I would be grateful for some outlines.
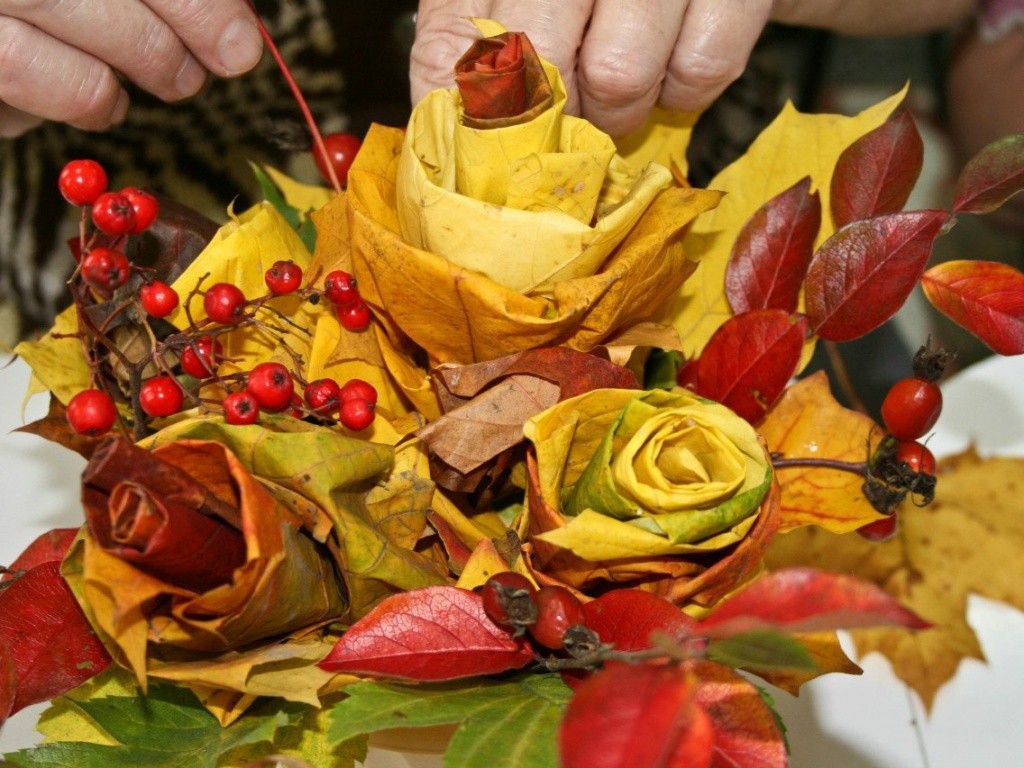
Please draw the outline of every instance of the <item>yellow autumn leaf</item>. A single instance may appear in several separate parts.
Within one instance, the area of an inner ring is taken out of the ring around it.
[[[635,131],[615,141],[620,155],[631,164],[641,167],[649,163],[655,163],[667,168],[677,167],[684,177],[688,174],[687,158],[686,154],[699,113],[670,111],[657,106],[649,114],[645,124]]]
[[[221,281],[237,285],[248,299],[267,293],[264,274],[277,260],[292,260],[306,272],[311,256],[298,235],[270,203],[261,203],[235,217],[221,228],[207,246],[172,285],[182,298],[181,305],[166,319],[181,330],[189,326],[188,311],[196,323],[206,318],[201,295],[191,294],[197,285],[206,288]],[[307,361],[312,338],[306,330],[316,325],[318,315],[326,311],[323,306],[316,306],[298,296],[284,296],[274,299],[273,308],[289,319],[285,322],[269,309],[258,310],[257,318],[262,321],[260,328],[247,325],[217,337],[224,346],[225,359],[220,368],[222,374],[250,370],[257,364],[269,359],[277,360],[291,367],[291,358],[281,349],[286,346]]]
[[[877,443],[883,435],[882,430],[868,417],[842,407],[832,396],[826,374],[818,372],[789,387],[758,428],[772,452],[787,458],[825,459],[857,463],[867,461],[870,440]],[[819,467],[778,468],[776,472],[782,488],[781,531],[807,525],[816,525],[838,533],[851,531],[882,517],[868,502],[861,489],[865,477],[856,473]]]
[[[753,213],[769,200],[808,175],[821,197],[823,217],[816,243],[820,243],[834,232],[830,209],[830,190],[832,174],[838,158],[849,145],[884,122],[901,103],[906,93],[906,89],[853,117],[828,114],[802,114],[789,102],[777,118],[756,139],[745,154],[718,174],[708,185],[712,188],[727,193],[715,210],[700,217],[684,239],[687,256],[700,259],[700,266],[694,279],[684,284],[665,315],[679,331],[684,343],[684,351],[689,357],[697,356],[718,327],[732,315],[725,293],[725,273],[732,247],[741,229]]]
[[[1024,609],[1024,518],[1020,514],[1020,478],[1024,469],[1024,459],[997,458],[983,459],[971,451],[940,464],[935,502],[921,508],[908,503],[899,508],[899,534],[886,542],[872,542],[853,534],[838,536],[819,529],[803,529],[778,537],[768,553],[771,567],[803,565],[855,575],[877,584],[933,625],[931,629],[914,632],[896,629],[857,630],[853,634],[859,654],[879,651],[891,660],[896,675],[917,691],[929,709],[939,688],[953,676],[964,658],[984,659],[977,637],[966,621],[967,597],[974,593]]]
[[[262,165],[262,169],[271,179],[280,191],[286,202],[303,214],[318,210],[332,200],[337,194],[331,189],[322,186],[303,184],[293,179],[286,174],[268,165]]]
[[[59,401],[65,404],[77,393],[91,386],[91,371],[83,353],[81,341],[72,335],[78,333],[78,319],[75,307],[69,307],[58,315],[52,328],[41,339],[21,341],[14,349],[14,353],[22,358],[32,369],[33,375],[30,390],[38,392],[49,390]]]

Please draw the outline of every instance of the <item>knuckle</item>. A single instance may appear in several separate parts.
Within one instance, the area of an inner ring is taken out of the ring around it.
[[[9,17],[0,16],[0,82],[4,82],[15,75],[26,63],[26,56],[32,55],[25,43],[25,24]]]
[[[723,89],[737,79],[743,72],[743,63],[737,59],[720,56],[712,56],[702,53],[690,52],[683,55],[674,56],[670,62],[668,74],[672,79],[689,84],[693,89],[710,92]]]
[[[625,105],[643,98],[659,85],[664,74],[659,63],[637,52],[604,51],[597,55],[582,54],[577,75],[580,89],[597,102],[608,105]]]
[[[109,125],[120,94],[120,85],[115,75],[108,67],[98,64],[90,69],[80,82],[72,97],[67,109],[66,121],[84,128],[105,128]]]

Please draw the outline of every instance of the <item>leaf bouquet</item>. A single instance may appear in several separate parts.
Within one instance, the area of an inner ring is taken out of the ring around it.
[[[270,169],[256,169],[268,198],[217,230],[182,206],[138,190],[109,191],[86,160],[70,164],[61,189],[83,212],[70,306],[47,335],[16,350],[33,367],[33,390],[51,394],[50,415],[25,428],[84,454],[83,527],[46,534],[5,570],[0,587],[0,719],[39,701],[54,701],[41,722],[45,743],[4,757],[13,765],[351,766],[366,755],[368,734],[400,727],[452,726],[444,761],[457,766],[785,766],[788,752],[771,700],[750,674],[793,692],[819,673],[857,670],[838,645],[834,630],[867,626],[924,629],[929,623],[872,582],[788,563],[768,570],[770,547],[797,528],[890,535],[902,504],[934,497],[936,466],[923,442],[942,405],[927,399],[949,356],[924,346],[911,385],[926,398],[887,401],[883,425],[838,404],[822,374],[798,378],[815,344],[859,337],[891,318],[919,282],[934,303],[1004,354],[1024,352],[1024,275],[969,260],[925,269],[933,243],[959,214],[989,212],[1022,187],[1020,136],[991,147],[964,172],[952,211],[901,212],[921,166],[921,141],[898,95],[853,118],[786,111],[705,191],[686,184],[687,120],[648,128],[621,149],[592,125],[563,113],[565,94],[558,72],[520,35],[479,20],[481,39],[456,66],[456,88],[428,95],[404,130],[375,125],[364,139],[342,192],[303,186]]]

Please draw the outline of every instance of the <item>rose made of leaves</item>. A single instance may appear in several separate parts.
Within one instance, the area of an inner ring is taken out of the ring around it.
[[[585,351],[645,321],[675,293],[694,268],[678,242],[693,218],[717,204],[720,193],[673,186],[671,173],[660,164],[633,165],[617,154],[613,140],[586,121],[564,114],[566,91],[555,66],[531,57],[532,47],[520,45],[525,73],[537,70],[538,87],[550,87],[550,99],[526,92],[526,111],[512,119],[497,117],[495,126],[483,128],[469,119],[459,89],[433,91],[415,109],[406,130],[372,127],[350,172],[347,193],[317,213],[317,266],[326,271],[351,265],[363,297],[396,346],[411,341],[426,351],[432,363],[470,364],[556,343]],[[516,61],[504,62],[511,35],[489,43],[494,60],[486,69],[517,69]],[[480,76],[480,56],[463,66]]]
[[[327,548],[316,542],[298,514],[269,492],[224,445],[211,441],[179,440],[148,451],[119,438],[109,438],[95,451],[84,472],[82,495],[87,522],[64,570],[82,600],[87,615],[112,652],[144,681],[150,660],[196,660],[252,647],[255,642],[277,643],[281,638],[345,617],[348,607],[345,589]]]
[[[597,390],[560,403],[528,421],[523,430],[533,445],[527,513],[519,529],[539,581],[560,582],[583,592],[598,593],[611,586],[638,586],[678,602],[710,606],[750,578],[760,566],[761,555],[778,526],[779,490],[764,443],[747,421],[721,405],[682,391]]]

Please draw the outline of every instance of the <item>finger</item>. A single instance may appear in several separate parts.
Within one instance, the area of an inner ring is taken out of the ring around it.
[[[43,122],[42,118],[22,111],[0,102],[0,138],[6,139],[15,138],[19,136]]]
[[[639,126],[657,101],[666,67],[677,39],[685,8],[678,0],[599,0],[594,9],[594,13],[581,50],[577,78],[583,116],[613,136],[623,135]]]
[[[163,19],[201,63],[216,75],[228,77],[242,74],[253,68],[261,60],[263,41],[252,10],[244,0],[144,0],[156,15]]]
[[[456,62],[479,35],[468,17],[490,17],[491,0],[420,0],[417,16],[416,35],[410,56],[410,84],[412,104],[417,104],[429,91],[439,88],[451,88],[454,84],[453,70]]]
[[[577,56],[595,0],[495,0],[492,5],[492,18],[501,23],[510,31],[525,32],[540,55],[557,66],[563,77],[568,92],[567,112],[579,114],[579,96],[576,81]]]
[[[716,0],[691,0],[687,6],[680,33],[673,52],[661,93],[660,102],[665,108],[687,111],[703,110],[732,82],[743,72],[750,54],[768,19],[773,0],[731,0],[727,4]]]
[[[20,19],[46,32],[54,38],[93,56],[123,74],[141,87],[166,100],[173,101],[193,95],[203,84],[206,74],[204,69],[167,25],[143,4],[136,2],[125,3],[114,0],[73,0],[61,3],[51,1],[21,4]]]
[[[128,97],[111,69],[95,58],[52,37],[28,23],[0,15],[0,100],[11,108],[47,119],[64,121],[88,130],[102,130],[121,121],[127,111]]]

